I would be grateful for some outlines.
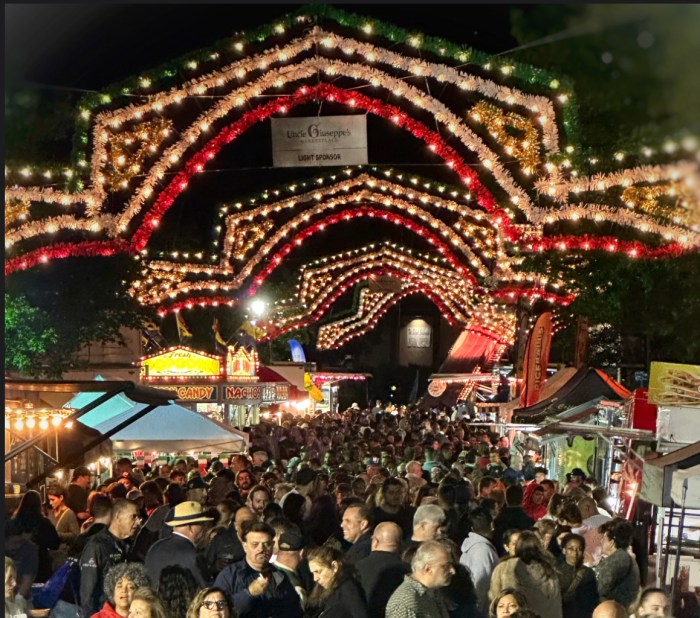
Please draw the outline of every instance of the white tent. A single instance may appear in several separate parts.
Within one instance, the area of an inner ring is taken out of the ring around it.
[[[111,436],[114,450],[134,451],[139,450],[158,452],[208,451],[212,452],[238,452],[244,450],[248,442],[248,437],[245,433],[215,422],[202,415],[175,404],[172,404],[156,408]],[[80,422],[104,434],[131,418],[147,406],[136,403],[133,407],[106,418],[101,406],[81,417]]]
[[[685,508],[696,509],[700,509],[700,465],[683,470],[677,470],[673,472],[671,495],[675,504],[678,506],[683,506],[683,486],[687,481],[687,490],[685,504]]]

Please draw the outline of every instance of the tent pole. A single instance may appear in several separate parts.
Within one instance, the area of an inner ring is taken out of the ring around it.
[[[657,588],[661,588],[661,581],[660,577],[661,571],[660,567],[661,559],[661,550],[663,542],[663,532],[665,511],[665,507],[658,507],[657,510],[656,552],[655,569],[655,584]]]
[[[110,430],[94,439],[83,448],[82,452],[74,455],[69,459],[49,469],[47,469],[39,475],[27,483],[28,487],[43,480],[53,472],[56,468],[69,467],[79,457],[108,439],[113,435],[120,431],[134,422],[138,420],[162,404],[150,404]]]
[[[685,514],[688,483],[687,477],[683,482],[682,492],[681,511],[679,521],[676,554],[676,559],[674,571],[674,576],[672,582],[671,594],[670,594],[672,605],[674,602],[675,594],[678,584],[678,579],[680,567],[681,550],[682,542],[682,533]]]
[[[671,540],[671,536],[673,524],[674,508],[674,504],[672,500],[669,512],[669,521],[666,542],[666,550],[664,554],[663,576],[664,586],[665,586],[667,581],[668,567],[668,563],[670,550]]]
[[[112,390],[105,393],[89,404],[77,410],[64,419],[64,423],[77,420],[86,413],[96,408],[118,394],[125,391],[134,385],[130,382],[126,382]],[[9,452],[5,454],[5,462],[11,460],[12,458],[36,444],[45,438],[44,433],[39,433],[38,435],[23,442]],[[58,459],[58,452],[55,457]]]

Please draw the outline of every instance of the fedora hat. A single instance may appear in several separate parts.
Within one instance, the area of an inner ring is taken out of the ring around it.
[[[199,523],[204,523],[212,521],[211,517],[206,516],[203,512],[201,504],[193,501],[186,501],[174,506],[173,515],[171,519],[165,523],[172,527],[176,527],[181,526]]]

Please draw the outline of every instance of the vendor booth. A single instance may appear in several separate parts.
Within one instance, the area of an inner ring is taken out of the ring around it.
[[[656,566],[656,584],[675,585],[681,575],[691,590],[696,586],[700,586],[700,572],[699,563],[700,549],[700,441],[693,444],[676,450],[662,457],[645,461],[639,498],[657,507],[656,545],[659,551]]]
[[[176,346],[142,358],[139,362],[141,382],[170,391],[176,403],[219,422],[240,428],[249,427],[259,422],[261,409],[289,401],[291,396],[291,385],[273,371],[260,367],[256,350],[240,346],[228,346],[226,358],[194,350],[184,346]],[[261,380],[261,371],[267,379]]]

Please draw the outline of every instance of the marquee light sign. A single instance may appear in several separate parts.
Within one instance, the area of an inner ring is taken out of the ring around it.
[[[214,380],[222,378],[224,366],[220,357],[196,351],[184,346],[177,346],[144,358],[139,363],[141,370],[141,379],[145,381],[197,379],[207,379]]]

